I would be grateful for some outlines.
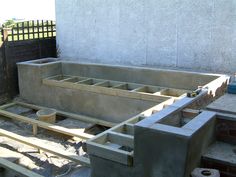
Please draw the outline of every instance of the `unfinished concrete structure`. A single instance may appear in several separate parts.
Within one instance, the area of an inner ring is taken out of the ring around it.
[[[221,72],[234,72],[235,64],[235,2],[223,0],[188,1],[170,0],[161,1],[149,0],[116,0],[110,1],[56,0],[57,26],[57,51],[61,58],[49,58],[18,63],[20,98],[0,107],[0,176],[11,177],[16,174],[21,176],[36,177],[73,176],[92,177],[188,177],[196,167],[218,169],[223,177],[236,177],[236,152],[235,148],[236,140],[236,117],[235,96],[228,94],[215,101],[215,99],[224,94],[229,77],[222,75],[160,69],[154,67],[186,68],[192,70],[207,70]],[[52,121],[45,122],[37,116],[37,111],[52,108],[56,113]],[[123,65],[151,67],[155,68],[133,67],[128,67]],[[207,170],[204,176],[213,175]],[[66,174],[70,168],[74,170],[70,174]],[[85,176],[81,169],[86,171]],[[101,63],[94,64],[88,62]]]
[[[93,120],[98,124],[113,128],[99,134],[94,137],[90,137],[85,134],[79,136],[88,138],[86,149],[89,156],[87,160],[82,158],[77,161],[91,166],[92,173],[92,177],[104,177],[108,176],[115,177],[129,176],[152,177],[158,176],[163,177],[175,176],[176,177],[185,177],[189,176],[194,168],[199,166],[201,161],[201,157],[207,149],[211,143],[215,141],[215,122],[217,117],[216,113],[210,111],[186,109],[187,108],[200,108],[212,101],[214,96],[219,95],[223,93],[228,80],[228,76],[168,70],[114,66],[94,64],[84,64],[51,58],[39,60],[24,62],[18,64],[20,95],[26,102],[57,109],[63,111],[71,112],[75,115],[83,116],[84,120]],[[201,87],[200,93],[191,98],[186,97],[186,93],[191,93]],[[1,115],[11,117],[15,116],[0,110]],[[36,125],[43,126],[38,121]],[[69,131],[61,131],[68,134]],[[17,103],[19,104],[28,105],[25,103]],[[77,134],[69,132],[74,136]]]

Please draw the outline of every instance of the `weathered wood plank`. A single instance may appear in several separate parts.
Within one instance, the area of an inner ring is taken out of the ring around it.
[[[78,163],[88,166],[90,166],[90,162],[89,159],[82,156],[78,156],[74,154],[70,153],[66,151],[58,150],[60,149],[55,149],[55,147],[50,147],[49,145],[45,145],[40,142],[40,143],[36,141],[19,135],[5,130],[4,129],[0,129],[0,135],[11,139],[16,141],[30,146],[44,151],[58,156],[75,162]]]
[[[143,100],[151,101],[155,101],[160,103],[174,96],[163,95],[152,93],[146,92],[144,91],[140,92],[135,89],[146,88],[151,88],[151,90],[160,90],[162,89],[167,90],[172,88],[167,88],[156,86],[139,84],[127,82],[128,83],[121,83],[120,85],[112,87],[104,87],[95,84],[91,86],[92,85],[87,85],[82,83],[89,83],[93,80],[96,80],[96,78],[87,78],[86,80],[77,82],[75,85],[75,83],[67,82],[63,82],[51,79],[53,78],[51,77],[43,79],[43,84],[53,86],[65,88],[76,89],[88,91],[107,95],[123,97],[128,98]],[[105,82],[114,82],[116,81],[110,80],[108,80],[98,79]],[[122,86],[127,87],[132,86],[130,87],[134,87],[133,89],[129,90],[129,88],[125,89],[126,88],[121,88]],[[181,91],[185,92],[185,89]]]
[[[96,118],[91,117],[83,115],[76,114],[63,111],[57,110],[56,109],[57,115],[58,115],[74,119],[86,122],[100,125],[108,127],[112,127],[116,125],[116,123],[114,123],[106,121],[100,120]],[[38,110],[43,109],[47,108],[46,107],[35,105],[23,102],[17,101],[15,101],[16,104],[30,108]]]
[[[113,161],[114,161],[127,165],[131,166],[133,162],[133,152],[128,152],[118,149],[113,148],[108,146],[103,145],[91,142],[88,144],[87,145],[88,151],[89,151],[91,155],[99,156],[105,158],[105,159],[109,159]]]
[[[133,136],[124,134],[111,131],[108,133],[108,137],[109,141],[122,146],[127,146],[133,148],[134,148],[134,138]]]
[[[5,104],[1,106],[0,105],[0,109],[6,109],[7,108],[15,105],[15,103],[7,103],[9,104]]]
[[[49,130],[60,133],[71,136],[78,137],[84,139],[89,139],[95,136],[85,133],[81,132],[77,132],[73,130],[68,129],[63,127],[48,123],[36,120],[12,113],[8,112],[9,111],[0,110],[0,115],[2,115],[2,116],[16,120],[17,120],[31,124],[34,126],[37,126]],[[36,133],[36,131],[33,132]]]
[[[20,176],[29,177],[43,177],[43,176],[36,173],[21,166],[11,162],[5,159],[0,157],[0,166],[6,169],[16,172],[16,173],[22,175]]]

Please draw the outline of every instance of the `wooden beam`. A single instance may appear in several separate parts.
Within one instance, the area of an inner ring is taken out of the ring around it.
[[[1,106],[0,105],[0,109],[5,109],[13,106],[17,103],[7,103],[9,104],[5,104]]]
[[[77,89],[96,93],[114,96],[136,99],[142,100],[153,101],[160,103],[174,96],[161,95],[157,95],[150,93],[139,92],[131,91],[128,89],[123,89],[120,87],[125,86],[135,86],[133,90],[136,88],[141,87],[145,87],[149,88],[149,87],[155,90],[165,89],[169,89],[170,88],[166,88],[157,86],[138,84],[129,82],[126,83],[124,82],[117,86],[111,87],[102,87],[95,85],[87,85],[82,83],[85,83],[90,82],[94,79],[94,80],[98,80],[96,78],[87,78],[87,80],[77,82],[77,84],[65,82],[61,82],[56,80],[54,80],[51,77],[43,79],[43,84],[51,86],[61,87],[64,88]],[[115,82],[114,80],[108,80],[98,79],[102,81],[106,81]]]
[[[64,111],[56,110],[58,116],[59,115],[65,117],[66,117],[82,121],[86,122],[100,125],[108,127],[112,127],[116,125],[116,123],[114,123],[106,121],[100,120],[96,118],[91,117],[83,115],[81,115],[73,113],[66,112]],[[17,101],[15,101],[16,104],[27,107],[33,109],[38,110],[47,108],[45,107],[36,105],[23,102]]]
[[[134,135],[134,124],[127,123],[125,124],[124,124],[117,128],[112,130],[112,131],[124,134],[133,135]]]
[[[61,157],[75,162],[81,164],[88,166],[90,166],[90,162],[89,159],[82,156],[78,156],[69,152],[60,150],[54,147],[50,147],[49,145],[45,145],[41,143],[43,142],[38,142],[38,141],[27,138],[11,132],[7,131],[3,129],[0,129],[0,135],[11,139],[16,141],[30,146],[44,151],[55,155]]]
[[[185,109],[182,110],[182,116],[185,117],[195,117],[201,113],[201,111],[199,110],[197,110],[185,108]]]
[[[122,164],[124,164],[130,166],[133,164],[133,152],[128,152],[123,150],[117,149],[104,145],[103,145],[96,143],[90,142],[87,146],[88,152],[90,152],[92,156],[93,155],[98,156],[106,159],[110,159],[110,160],[118,162]]]
[[[164,102],[156,105],[153,107],[119,124],[106,131],[103,132],[97,135],[93,138],[88,140],[87,143],[87,150],[90,154],[121,163],[127,165],[132,165],[133,159],[133,150],[132,152],[128,152],[124,150],[116,149],[110,146],[106,145],[106,141],[110,140],[112,144],[112,140],[115,143],[119,143],[119,145],[127,145],[132,148],[134,146],[134,142],[132,134],[134,134],[134,124],[138,122],[148,116],[152,115],[153,111],[159,111],[163,109],[165,104],[166,105],[170,105],[175,102],[178,98],[170,98]],[[119,133],[114,133],[117,132]]]
[[[36,126],[49,130],[60,133],[71,136],[78,137],[82,139],[89,139],[95,136],[85,133],[81,132],[77,132],[73,130],[68,129],[63,127],[48,123],[36,120],[12,113],[8,112],[9,111],[0,110],[0,115],[16,120],[17,120],[31,124],[35,127],[35,125]],[[36,131],[36,130],[34,130],[34,134],[38,133]],[[33,128],[35,129],[37,128]]]
[[[12,163],[12,162],[0,157],[0,166],[6,169],[16,172],[16,173],[22,175],[20,176],[29,177],[43,177],[43,176],[36,173],[21,166],[14,163]]]
[[[123,146],[127,146],[131,148],[134,148],[134,136],[124,134],[111,131],[108,134],[108,140],[113,143]]]

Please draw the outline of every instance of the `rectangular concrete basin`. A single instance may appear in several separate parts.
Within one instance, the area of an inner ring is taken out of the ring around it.
[[[87,141],[87,151],[91,160],[92,172],[92,177],[96,177],[107,176],[107,171],[112,173],[112,177],[124,177],[128,176],[143,177],[153,177],[157,176],[162,177],[170,176],[181,177],[187,177],[200,160],[202,151],[206,148],[212,137],[213,131],[212,126],[215,122],[214,114],[206,111],[194,116],[183,114],[182,109],[192,105],[200,106],[212,100],[215,95],[222,94],[227,83],[228,76],[212,74],[190,72],[139,67],[128,67],[74,62],[61,59],[48,58],[44,59],[18,63],[20,97],[28,102],[65,111],[84,115],[117,124],[117,125]],[[191,98],[186,97],[186,93],[190,93],[198,89],[199,87],[203,89],[198,96]],[[173,159],[177,159],[178,163]],[[170,171],[170,168],[175,169]]]
[[[219,75],[203,74],[168,70],[132,67],[126,67],[106,65],[69,62],[65,60],[60,60],[56,58],[47,58],[38,60],[24,62],[18,63],[19,85],[21,98],[29,102],[62,110],[94,117],[104,120],[116,123],[120,123],[158,104],[171,98],[180,98],[185,96],[186,92],[190,92],[198,88],[198,86],[204,86],[220,77]]]

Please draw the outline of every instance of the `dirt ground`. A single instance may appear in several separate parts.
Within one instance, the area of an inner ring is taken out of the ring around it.
[[[3,157],[10,161],[18,164],[37,173],[46,177],[90,177],[90,169],[79,165],[66,159],[61,158],[46,152],[42,152],[37,149],[9,139],[5,137],[0,137],[0,157]],[[17,134],[42,143],[42,144],[47,145],[56,149],[66,151],[74,154],[79,156],[82,155],[86,156],[86,154],[83,150],[82,145],[84,141],[80,139],[67,136],[45,130],[39,128],[37,136],[33,136],[32,131],[32,125],[22,122],[16,121],[6,118],[0,116],[0,128]],[[83,129],[87,133],[96,134],[102,132],[107,128],[91,125],[93,124],[86,123],[73,119],[62,117],[57,117],[57,121],[56,124],[67,128],[79,130]],[[36,113],[34,110],[22,107],[23,106],[16,106],[5,109],[8,111],[34,119],[37,119]],[[5,172],[4,176],[9,177],[16,176],[10,172]],[[0,174],[1,177],[1,171]]]

